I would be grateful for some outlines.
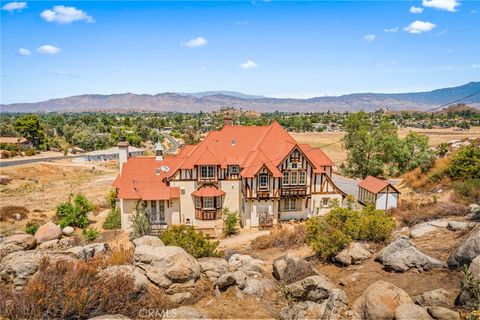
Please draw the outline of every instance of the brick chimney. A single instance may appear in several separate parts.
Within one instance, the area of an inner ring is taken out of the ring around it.
[[[125,137],[120,137],[118,144],[119,154],[119,162],[120,172],[121,174],[122,170],[123,164],[127,162],[129,157],[129,144],[126,140]]]
[[[224,126],[231,126],[235,123],[233,123],[233,118],[231,116],[225,115],[223,121],[224,119]]]

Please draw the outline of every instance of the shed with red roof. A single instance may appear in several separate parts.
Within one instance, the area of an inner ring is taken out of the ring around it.
[[[377,178],[372,176],[368,176],[358,184],[359,188],[358,199],[359,203],[365,205],[369,203],[374,203],[377,210],[382,210],[396,208],[398,203],[398,199],[400,194],[399,190],[390,182],[387,180]]]

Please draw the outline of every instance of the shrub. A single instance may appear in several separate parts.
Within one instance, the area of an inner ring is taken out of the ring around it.
[[[26,156],[32,156],[36,155],[36,152],[34,148],[30,148],[26,150],[25,153]]]
[[[82,235],[87,243],[93,242],[94,241],[100,236],[100,232],[96,229],[93,227],[89,227],[82,230]]]
[[[29,223],[31,222],[27,223],[25,230],[25,232],[31,235],[34,235],[40,226],[39,224],[35,223]]]
[[[226,208],[225,207],[223,214],[224,219],[223,230],[225,236],[235,235],[238,231],[237,227],[238,223],[238,213],[236,212],[231,212]]]
[[[218,256],[220,254],[215,250],[220,242],[210,242],[202,232],[194,230],[194,228],[190,226],[180,225],[173,225],[165,231],[161,233],[160,238],[166,246],[178,246],[183,248],[190,254],[196,258]]]
[[[114,209],[116,206],[118,193],[117,195],[117,189],[112,189],[107,195],[105,199],[106,199],[107,205],[112,209]]]
[[[107,230],[110,230],[117,229],[121,228],[121,216],[119,208],[113,207],[110,211],[105,220],[103,224],[103,228]]]
[[[395,227],[395,220],[390,214],[379,210],[375,210],[373,206],[368,206],[359,211],[352,210],[351,208],[342,208],[337,206],[333,209],[324,217],[312,217],[307,222],[307,231],[306,240],[319,257],[325,260],[331,259],[335,255],[347,246],[350,241],[354,240],[380,242],[389,239]]]
[[[110,254],[108,258],[107,263],[109,265],[116,265],[133,264],[133,249],[132,247],[128,247],[124,245],[117,245],[111,247]]]
[[[480,202],[480,179],[467,179],[462,181],[456,182],[452,185],[455,192],[456,197],[462,202],[467,203],[476,203]]]
[[[328,260],[335,256],[339,252],[345,248],[352,239],[341,230],[331,225],[323,218],[315,217],[311,217],[307,222],[307,235],[306,240],[319,257],[324,260]]]
[[[403,200],[399,202],[398,207],[388,211],[403,225],[411,227],[421,222],[437,219],[440,219],[449,216],[461,216],[466,214],[466,207],[463,205],[451,202],[447,203],[435,202],[435,199],[430,202],[420,203],[417,201],[405,201]]]
[[[66,226],[72,226],[76,227],[85,228],[89,223],[87,215],[93,208],[93,206],[87,198],[81,194],[77,194],[74,199],[73,202],[69,200],[69,201],[59,204],[56,209],[57,218],[59,219],[59,223],[62,228]]]
[[[132,239],[135,239],[150,234],[150,222],[144,211],[140,209],[137,209],[133,214],[131,218],[131,221],[132,231],[130,235]]]
[[[478,279],[469,271],[467,266],[464,266],[463,272],[464,274],[464,280],[462,284],[462,288],[467,292],[469,297],[471,297],[471,304],[467,306],[474,310],[480,310],[480,279]]]
[[[480,179],[480,146],[472,144],[461,148],[456,152],[452,155],[452,159],[448,169],[449,174],[452,178],[457,179],[465,178],[472,179]]]
[[[299,247],[305,243],[306,232],[306,228],[304,224],[294,225],[292,228],[282,226],[281,228],[271,230],[269,234],[258,237],[252,241],[252,248],[256,249],[279,248],[292,248]]]

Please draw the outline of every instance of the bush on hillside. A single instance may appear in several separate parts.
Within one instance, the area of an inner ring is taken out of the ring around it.
[[[94,241],[100,236],[100,232],[96,229],[93,227],[89,227],[82,230],[82,235],[86,243],[90,243]]]
[[[103,224],[103,228],[107,230],[121,229],[121,216],[120,209],[116,207],[113,207],[110,211],[105,220]]]
[[[350,208],[342,208],[337,206],[323,217],[313,217],[308,220],[306,224],[306,241],[321,259],[327,260],[331,258],[347,246],[352,240],[382,242],[389,239],[395,227],[395,220],[390,214],[379,210],[375,210],[372,206],[368,206],[359,211],[353,210]]]
[[[299,247],[305,243],[306,232],[306,228],[304,224],[300,224],[292,227],[282,226],[278,229],[270,230],[269,234],[260,236],[252,241],[252,248],[262,250],[269,248],[292,248]]]
[[[34,235],[40,226],[39,224],[35,223],[28,222],[25,229],[25,232],[31,235]]]
[[[70,226],[84,228],[88,225],[89,221],[86,215],[93,210],[93,206],[87,198],[81,194],[77,194],[73,200],[73,202],[70,200],[66,202],[59,204],[56,209],[57,218],[61,227]]]
[[[219,256],[219,252],[216,252],[219,242],[210,242],[201,231],[195,231],[193,227],[184,225],[172,225],[165,231],[161,233],[160,238],[166,246],[177,246],[181,247],[190,254],[196,258],[207,257],[212,257]]]
[[[472,203],[480,203],[480,179],[467,179],[462,181],[456,182],[453,185],[453,187],[457,201],[467,204]]]
[[[462,216],[466,214],[466,208],[464,205],[452,202],[446,203],[437,203],[435,197],[431,201],[423,203],[416,201],[411,201],[401,200],[397,208],[388,211],[401,223],[401,225],[410,227],[422,222],[425,222],[431,220],[444,218],[450,216]]]
[[[237,229],[238,223],[238,214],[235,210],[235,212],[230,212],[226,207],[223,212],[224,223],[223,226],[223,232],[225,236],[230,236],[236,234],[238,231],[238,227]]]
[[[480,179],[480,146],[472,144],[461,148],[456,152],[452,155],[452,159],[449,166],[448,171],[449,175],[454,179]]]

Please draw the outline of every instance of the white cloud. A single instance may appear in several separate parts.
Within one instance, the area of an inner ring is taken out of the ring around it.
[[[92,23],[95,22],[94,19],[85,12],[74,7],[68,7],[61,5],[57,6],[54,6],[53,9],[49,9],[42,12],[40,15],[43,19],[49,22],[55,22],[61,24],[69,24],[76,21],[80,21],[84,20],[88,23]]]
[[[419,7],[412,6],[409,11],[414,14],[420,14],[422,13],[424,9]]]
[[[374,41],[376,39],[376,35],[372,34],[367,34],[369,35],[365,35],[364,38],[365,41],[370,42]]]
[[[30,50],[24,48],[20,48],[18,51],[18,54],[22,56],[30,56],[31,54]]]
[[[194,48],[204,46],[207,44],[207,40],[205,38],[201,37],[197,37],[192,39],[187,42],[182,44],[184,46],[188,48]]]
[[[423,0],[422,5],[425,7],[429,7],[441,10],[444,10],[452,12],[456,12],[456,7],[460,5],[459,1],[457,0]]]
[[[480,68],[480,64],[473,64],[471,67],[476,69],[479,68]]]
[[[2,10],[11,12],[16,11],[20,11],[26,8],[27,8],[27,2],[12,2],[6,4],[1,7]]]
[[[394,33],[399,31],[399,27],[392,27],[394,28],[389,28],[383,30],[387,33]]]
[[[239,66],[241,68],[246,70],[251,69],[258,68],[257,62],[256,64],[255,62],[251,60],[247,60],[247,61]]]
[[[402,29],[408,33],[415,34],[419,34],[421,33],[430,31],[436,27],[436,25],[430,22],[427,22],[416,20],[406,27]]]
[[[53,55],[58,54],[61,50],[61,49],[52,45],[41,45],[37,50],[38,53],[43,54]]]
[[[378,63],[378,67],[382,67],[381,68],[385,67],[396,66],[398,63],[398,61],[394,60],[393,61],[387,62],[382,62]]]

